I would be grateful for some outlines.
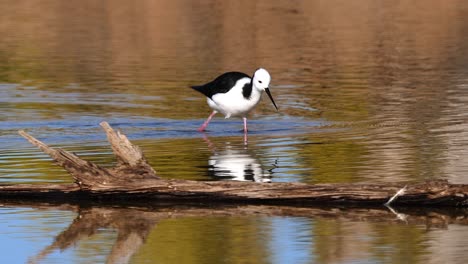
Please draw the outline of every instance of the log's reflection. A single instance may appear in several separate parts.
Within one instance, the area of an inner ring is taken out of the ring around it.
[[[338,219],[359,222],[399,224],[425,225],[427,229],[446,228],[450,224],[468,225],[468,209],[427,209],[407,208],[389,209],[384,207],[378,208],[341,208],[321,207],[321,208],[281,206],[252,205],[208,206],[185,206],[181,207],[172,205],[153,207],[138,207],[126,208],[95,206],[82,208],[78,206],[60,206],[60,209],[76,211],[78,215],[68,228],[56,236],[52,244],[46,247],[37,254],[29,259],[29,263],[38,263],[57,249],[62,251],[76,244],[81,240],[91,237],[100,229],[106,228],[117,231],[117,237],[110,253],[107,257],[107,263],[127,263],[145,242],[150,232],[158,232],[155,228],[160,221],[168,219],[188,217],[195,217],[232,216],[236,217],[269,216],[305,217],[316,219]],[[27,206],[44,210],[56,210],[57,206],[46,204]],[[398,215],[405,214],[404,220]]]
[[[57,235],[53,243],[45,248],[35,256],[30,259],[29,263],[37,263],[55,250],[58,249],[62,251],[68,248],[83,239],[93,236],[99,229],[106,228],[116,230],[118,234],[116,240],[108,257],[107,263],[127,263],[132,255],[143,245],[146,238],[151,230],[158,221],[160,214],[149,211],[143,211],[135,209],[115,208],[103,208],[93,207],[84,209],[74,208],[78,211],[78,215],[66,230]]]

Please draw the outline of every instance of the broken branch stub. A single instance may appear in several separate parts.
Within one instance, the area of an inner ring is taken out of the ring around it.
[[[108,170],[97,165],[91,162],[81,159],[77,155],[61,149],[55,149],[50,147],[44,143],[25,132],[26,131],[20,130],[19,134],[28,140],[32,144],[38,147],[45,153],[49,155],[57,164],[61,166],[70,174],[71,174],[75,182],[84,188],[90,187],[94,185],[104,184],[109,181],[112,177]]]
[[[59,148],[55,149],[49,146],[22,130],[18,133],[25,138],[32,144],[40,148],[45,153],[49,155],[56,163],[64,168],[73,178],[75,182],[79,185],[82,190],[91,190],[106,189],[116,184],[119,185],[135,180],[150,179],[159,179],[152,167],[148,164],[141,150],[130,142],[125,135],[114,131],[107,122],[102,122],[101,125],[104,129],[118,162],[116,167],[108,169],[82,159],[75,154],[66,151]]]
[[[99,123],[106,133],[107,137],[117,161],[117,166],[111,172],[119,178],[127,180],[138,179],[138,180],[145,179],[161,179],[156,174],[155,170],[149,165],[143,153],[139,147],[132,144],[124,134],[114,131],[110,125],[106,122]]]

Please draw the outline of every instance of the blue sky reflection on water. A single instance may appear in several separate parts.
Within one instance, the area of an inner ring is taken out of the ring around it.
[[[26,208],[0,208],[0,227],[1,233],[0,245],[1,259],[2,263],[26,263],[32,255],[39,252],[53,241],[55,235],[66,228],[76,215],[73,212],[49,210],[45,211],[41,210]],[[70,263],[74,252],[69,250],[62,252],[55,252],[47,257],[47,263]]]
[[[278,217],[274,217],[270,219],[270,229],[272,238],[269,244],[272,252],[271,259],[272,263],[313,263],[317,260],[313,254],[314,242],[315,238],[313,234],[314,222],[312,219],[304,218],[292,218],[288,217],[284,218]]]
[[[2,263],[104,263],[111,249],[116,236],[115,230],[105,229],[100,230],[87,239],[86,237],[70,247],[62,250],[56,247],[49,248],[54,244],[54,239],[61,233],[72,223],[76,216],[75,212],[65,210],[22,208],[13,208],[5,207],[0,209],[0,251],[1,255],[0,259]]]

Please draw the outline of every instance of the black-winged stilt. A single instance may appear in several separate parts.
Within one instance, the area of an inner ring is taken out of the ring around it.
[[[192,88],[198,91],[206,96],[208,105],[213,109],[213,111],[204,123],[199,127],[198,131],[204,131],[215,114],[219,112],[226,116],[224,118],[237,117],[242,117],[244,124],[244,132],[247,133],[247,115],[260,101],[263,91],[265,91],[271,100],[276,109],[278,109],[272,96],[269,90],[269,86],[271,79],[270,74],[264,68],[260,68],[255,71],[253,78],[244,73],[238,72],[228,72],[221,75],[212,81],[203,85],[197,86],[192,86]]]

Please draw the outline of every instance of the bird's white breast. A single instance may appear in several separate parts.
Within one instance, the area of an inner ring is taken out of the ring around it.
[[[248,99],[243,96],[243,88],[246,84],[250,83],[251,79],[246,77],[238,80],[234,86],[226,93],[220,93],[213,95],[211,99],[208,98],[208,103],[211,108],[225,115],[226,119],[232,116],[239,116],[243,117],[247,115],[259,102],[261,97],[261,92],[256,89],[253,86],[251,95]]]

